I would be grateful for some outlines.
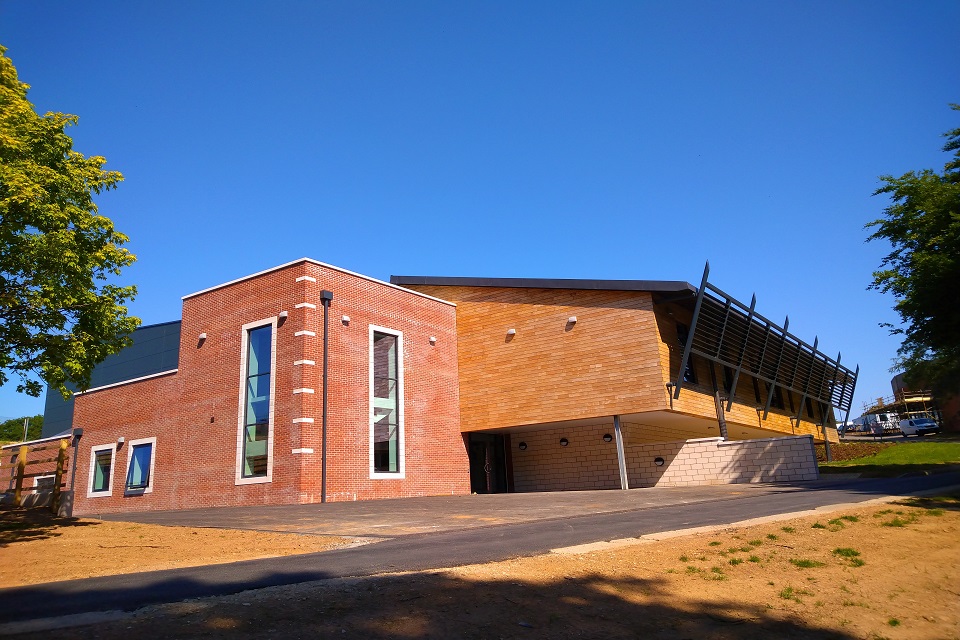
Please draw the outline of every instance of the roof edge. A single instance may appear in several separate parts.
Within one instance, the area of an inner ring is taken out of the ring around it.
[[[662,292],[678,292],[687,291],[696,294],[697,288],[685,281],[639,280],[560,279],[528,278],[489,278],[467,277],[425,276],[402,276],[394,275],[389,279],[392,284],[402,286],[448,286],[559,289]]]

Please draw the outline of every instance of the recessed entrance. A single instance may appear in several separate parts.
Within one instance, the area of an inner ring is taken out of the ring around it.
[[[498,434],[484,434],[470,433],[468,437],[471,488],[471,492],[481,494],[508,492],[508,468],[506,460],[505,443],[505,436]]]

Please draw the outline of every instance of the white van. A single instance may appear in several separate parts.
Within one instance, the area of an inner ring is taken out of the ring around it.
[[[916,418],[901,420],[898,426],[902,435],[906,437],[913,435],[921,436],[928,433],[939,433],[940,429],[938,424],[934,420],[927,418]]]

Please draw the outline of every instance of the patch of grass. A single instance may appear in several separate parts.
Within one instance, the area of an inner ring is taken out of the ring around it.
[[[888,621],[888,625],[894,627],[898,626],[901,624],[898,618],[890,618]]]
[[[799,596],[804,595],[813,595],[812,592],[802,589],[795,589],[792,587],[786,587],[779,592],[779,597],[783,599],[792,600],[798,603],[802,602]]]
[[[943,516],[945,513],[945,509],[936,508],[934,509],[930,509],[926,512],[928,515],[935,516],[940,517],[938,516]]]
[[[799,568],[814,568],[821,567],[825,566],[825,563],[813,560],[807,559],[790,559],[789,562],[795,566]]]
[[[699,573],[701,571],[698,567],[690,565],[689,564],[686,568],[686,572],[689,574]]]
[[[752,540],[748,542],[748,544],[754,547],[760,546],[763,544],[762,540],[756,539],[758,540]]]
[[[828,528],[826,526],[819,522],[815,522],[811,527],[811,528],[816,529],[824,529]]]
[[[718,541],[711,541],[709,544],[709,546],[720,546],[722,542]]]
[[[904,527],[908,524],[910,524],[916,519],[910,519],[908,518],[902,519],[898,516],[895,516],[892,520],[880,523],[882,526],[893,527]]]
[[[778,540],[778,537],[774,534],[770,533],[772,534],[767,534],[766,537],[769,540],[774,541]]]
[[[854,549],[850,548],[837,548],[833,550],[833,554],[846,558],[851,558],[859,556],[860,552]]]
[[[732,548],[727,549],[727,553],[730,554],[736,553],[739,552],[739,548],[734,547],[730,547]]]
[[[849,522],[854,523],[859,521],[859,517],[850,515],[845,515],[840,517],[841,520],[844,520]]]
[[[794,527],[784,526],[786,527],[781,527],[781,530],[786,533],[792,533],[796,532]]]
[[[739,551],[745,553],[749,552],[753,550],[754,549],[750,546],[745,545],[739,548]]]
[[[828,525],[830,525],[832,531],[837,531],[843,529],[845,526],[844,522],[839,518],[835,518],[828,521]]]
[[[869,477],[893,477],[913,472],[934,470],[960,463],[960,442],[913,442],[900,444],[884,448],[874,455],[846,460],[820,463],[820,469],[824,472],[857,472]]]
[[[680,555],[682,556],[679,556],[679,561],[684,562],[688,562],[689,560],[688,556],[684,555]]]
[[[727,576],[724,573],[723,568],[715,566],[711,568],[711,574],[710,579],[718,581],[726,580]]]
[[[729,564],[735,566],[740,564],[744,562],[743,559],[739,558],[733,558],[729,560]]]
[[[853,558],[850,560],[851,566],[856,567],[861,567],[865,565],[865,561],[863,559],[859,558]]]
[[[748,561],[752,563],[757,563],[761,562],[759,557],[755,555],[751,555],[750,557],[749,555]]]

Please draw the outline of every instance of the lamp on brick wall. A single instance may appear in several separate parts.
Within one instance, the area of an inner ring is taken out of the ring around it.
[[[516,335],[516,329],[512,328],[511,328],[507,330],[506,335],[508,336],[512,336]]]
[[[521,441],[518,446],[519,449],[522,450],[522,451],[527,449],[527,443],[523,441]]]
[[[567,438],[561,438],[559,442],[562,447],[564,447],[568,446],[569,442]]]
[[[608,443],[612,441],[613,440],[613,436],[609,433],[605,433],[602,438],[603,438],[603,441]]]

